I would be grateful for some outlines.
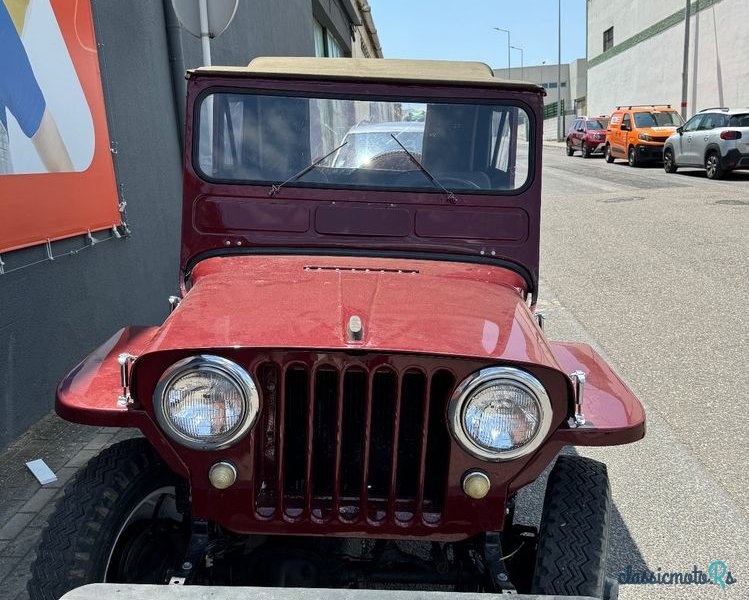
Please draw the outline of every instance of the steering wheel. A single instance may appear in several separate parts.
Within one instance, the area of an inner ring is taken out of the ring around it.
[[[418,167],[404,150],[394,150],[379,154],[369,159],[365,168],[374,169],[401,171],[418,169]],[[420,162],[422,156],[418,153],[412,153],[413,157]]]

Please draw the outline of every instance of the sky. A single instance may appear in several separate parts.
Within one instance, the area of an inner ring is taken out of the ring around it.
[[[497,27],[511,31],[511,45],[524,49],[524,65],[557,64],[557,0],[369,0],[385,58],[472,60],[484,62],[495,68],[507,68],[507,34],[492,29]],[[585,57],[585,0],[561,0],[562,16],[562,63]],[[520,52],[511,50],[512,67],[520,67]]]

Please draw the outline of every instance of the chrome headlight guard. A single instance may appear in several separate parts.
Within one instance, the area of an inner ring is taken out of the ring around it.
[[[497,462],[511,460],[530,454],[540,446],[550,430],[552,419],[552,409],[550,400],[544,387],[537,379],[525,371],[512,367],[488,367],[470,375],[459,384],[449,402],[448,421],[453,436],[462,448],[471,455],[484,461]],[[539,421],[535,432],[531,438],[521,446],[508,450],[492,450],[480,444],[466,431],[465,420],[465,410],[469,400],[477,393],[498,382],[503,382],[519,388],[532,396],[538,407]]]
[[[157,421],[161,428],[173,441],[192,449],[207,451],[219,450],[232,446],[244,437],[254,425],[260,410],[259,396],[255,382],[247,371],[235,362],[216,355],[194,355],[178,361],[166,369],[156,386],[153,397],[153,407]],[[177,380],[191,372],[214,372],[228,379],[236,388],[242,399],[242,411],[236,424],[227,432],[207,438],[199,438],[188,435],[179,430],[168,414],[169,392]]]

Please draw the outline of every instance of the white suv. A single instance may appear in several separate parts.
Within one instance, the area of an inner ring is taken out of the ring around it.
[[[664,147],[663,167],[667,173],[675,173],[679,167],[696,167],[705,169],[708,179],[721,179],[727,172],[738,169],[749,169],[749,108],[740,109],[712,108],[703,110],[695,115],[666,140]]]

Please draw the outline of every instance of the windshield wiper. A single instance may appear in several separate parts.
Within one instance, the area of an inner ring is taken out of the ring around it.
[[[457,203],[457,199],[453,192],[447,189],[436,179],[406,147],[398,140],[396,136],[391,133],[390,135],[394,140],[403,150],[411,160],[420,170],[433,184],[441,189],[446,195],[449,202],[453,204]]]
[[[315,168],[327,158],[348,144],[348,141],[345,141],[325,155],[319,158],[303,169],[286,180],[278,184],[273,184],[269,191],[269,196],[273,197],[280,191],[282,187],[289,183],[294,182]]]

